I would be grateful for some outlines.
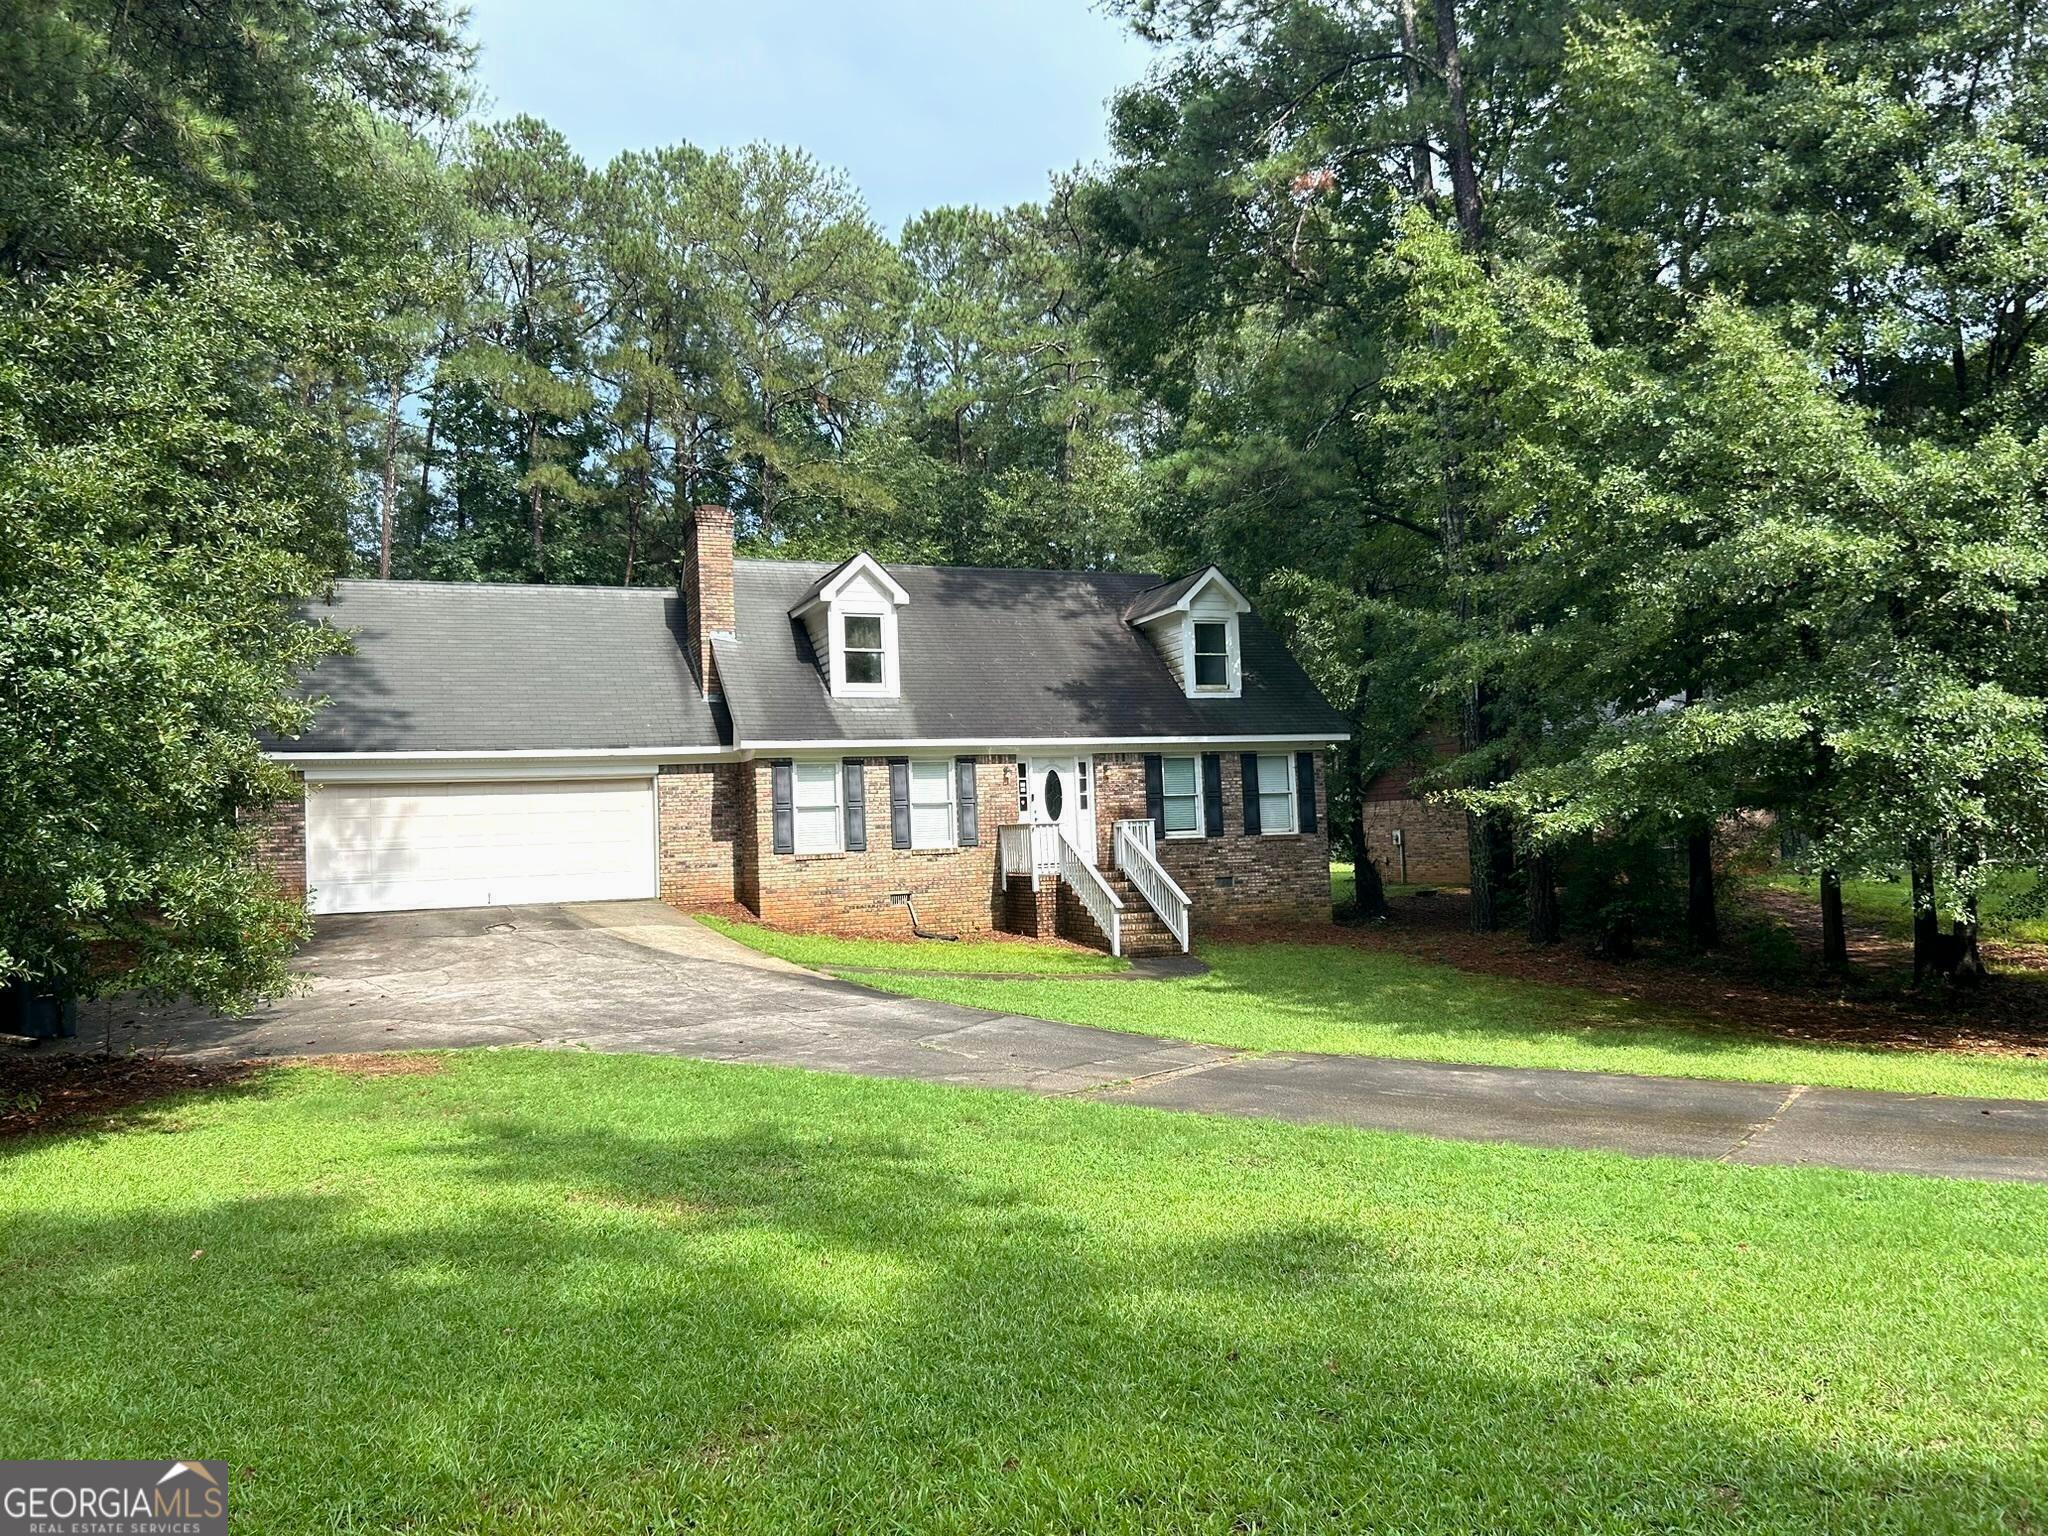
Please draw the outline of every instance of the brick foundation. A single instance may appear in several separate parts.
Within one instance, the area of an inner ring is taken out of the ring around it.
[[[1006,932],[1030,938],[1052,938],[1058,934],[1058,886],[1056,882],[1044,881],[1035,892],[1028,878],[1016,877],[1007,882],[1001,927]]]
[[[735,899],[737,851],[740,842],[742,785],[747,764],[691,764],[662,766],[656,781],[658,832],[659,894],[664,901],[685,910],[725,906]]]
[[[1470,878],[1469,850],[1466,815],[1456,807],[1404,797],[1367,800],[1362,809],[1367,852],[1387,883],[1467,885]],[[1394,846],[1393,831],[1402,830],[1405,853],[1405,876],[1402,849]]]
[[[1265,835],[1243,832],[1243,791],[1237,752],[1222,753],[1223,834],[1215,838],[1161,838],[1157,844],[1161,864],[1190,897],[1196,938],[1236,924],[1272,922],[1326,922],[1331,918],[1327,786],[1322,753],[1316,754],[1317,829],[1312,833]],[[1146,814],[1143,754],[1096,755],[1095,760],[1098,857],[1102,869],[1113,869],[1112,828],[1119,819],[1142,819]]]
[[[302,903],[307,893],[306,848],[306,806],[303,780],[294,774],[295,792],[273,805],[245,812],[241,820],[255,836],[255,862],[272,872],[289,895]]]

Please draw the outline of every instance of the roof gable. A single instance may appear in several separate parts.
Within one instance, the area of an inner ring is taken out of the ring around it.
[[[1251,605],[1217,565],[1211,564],[1174,582],[1148,589],[1135,595],[1125,609],[1125,621],[1134,625],[1146,623],[1173,612],[1188,612],[1206,593],[1220,596],[1234,613],[1243,614],[1251,611]]]
[[[832,604],[864,581],[898,607],[909,603],[908,594],[880,563],[867,553],[860,552],[828,571],[802,593],[788,610],[790,618],[798,618],[819,604]]]

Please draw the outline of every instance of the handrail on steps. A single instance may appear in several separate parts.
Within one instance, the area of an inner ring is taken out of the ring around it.
[[[1059,828],[1055,828],[1060,850],[1058,873],[1074,890],[1077,897],[1108,939],[1112,956],[1121,956],[1121,917],[1124,903],[1101,873],[1081,853]]]
[[[1116,868],[1127,877],[1159,917],[1185,954],[1191,946],[1191,899],[1156,859],[1156,827],[1150,819],[1129,819],[1115,822],[1114,847]]]

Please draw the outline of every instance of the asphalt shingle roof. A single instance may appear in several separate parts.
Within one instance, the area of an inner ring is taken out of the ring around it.
[[[559,586],[347,580],[335,582],[331,599],[312,603],[307,616],[353,633],[355,653],[328,658],[315,669],[308,691],[331,698],[303,737],[272,746],[304,752],[571,750],[720,746],[718,730],[685,660],[680,600],[673,591]]]
[[[1264,735],[1335,738],[1349,734],[1349,725],[1322,697],[1273,632],[1253,613],[1241,620],[1242,698],[1189,699],[1149,641],[1124,621],[1125,608],[1139,594],[1162,586],[1157,575],[888,565],[910,599],[897,613],[901,696],[894,699],[833,699],[802,624],[787,617],[793,605],[837,567],[818,563],[741,560],[735,563],[737,637],[714,643],[719,676],[742,743],[914,740],[991,741]]]

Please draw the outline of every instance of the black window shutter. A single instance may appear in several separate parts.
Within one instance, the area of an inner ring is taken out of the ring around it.
[[[1164,813],[1163,760],[1160,754],[1145,754],[1144,759],[1144,771],[1147,815],[1154,822],[1156,838],[1165,837]]]
[[[843,787],[843,808],[845,831],[844,846],[847,852],[864,852],[866,848],[866,822],[864,792],[864,761],[857,759],[849,759],[842,762]]]
[[[911,831],[908,758],[889,759],[890,779],[890,804],[892,847],[900,850],[911,847]]]
[[[1222,791],[1221,754],[1207,753],[1202,755],[1205,836],[1213,838],[1222,836],[1224,832],[1224,817]]]
[[[1297,815],[1298,831],[1311,834],[1317,830],[1317,811],[1314,768],[1315,754],[1309,751],[1298,751],[1295,757],[1298,811]]]
[[[1248,835],[1258,835],[1262,829],[1258,790],[1258,756],[1253,753],[1244,753],[1240,755],[1243,798],[1243,830]]]
[[[972,757],[959,757],[955,762],[957,801],[956,812],[958,845],[964,847],[978,846],[978,809],[976,783],[976,759]]]
[[[793,823],[793,768],[791,762],[783,760],[771,763],[772,805],[772,845],[774,853],[787,854],[794,852]]]

